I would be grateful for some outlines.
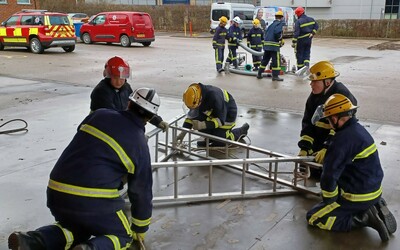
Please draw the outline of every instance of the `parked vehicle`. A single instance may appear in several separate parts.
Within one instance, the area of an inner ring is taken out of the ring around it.
[[[29,49],[34,53],[39,54],[43,53],[45,49],[53,47],[62,47],[65,52],[70,52],[74,51],[76,42],[75,30],[71,20],[66,13],[49,12],[45,10],[23,10],[14,14],[5,21],[1,23],[0,30],[0,50],[3,50],[5,46],[20,47],[25,47]]]
[[[228,29],[232,23],[232,19],[237,16],[244,22],[240,25],[244,38],[252,27],[252,23],[255,6],[250,4],[217,2],[211,5],[210,22],[210,33],[214,33],[216,28],[219,24],[219,18],[224,15],[229,21],[226,27]]]
[[[103,12],[99,13],[88,22],[82,25],[80,29],[80,39],[86,44],[90,44],[94,42],[119,43],[124,47],[129,47],[132,42],[140,43],[147,47],[155,40],[155,35],[154,28],[151,17],[148,13],[142,12],[114,11],[116,12]]]
[[[284,16],[284,20],[286,24],[283,29],[283,35],[286,36],[292,36],[294,31],[295,19],[295,17],[293,9],[289,7],[267,6],[268,7],[257,6],[256,8],[255,6],[254,16],[252,17],[256,18],[259,14],[264,19],[266,23],[271,24],[275,19],[275,13],[280,10],[283,12]]]
[[[87,22],[89,20],[89,16],[87,14],[83,13],[68,13],[68,16],[72,19],[73,23],[82,22]]]

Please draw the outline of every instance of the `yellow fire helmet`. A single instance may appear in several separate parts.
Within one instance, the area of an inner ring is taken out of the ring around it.
[[[312,66],[310,69],[309,81],[310,80],[314,81],[318,80],[322,80],[325,79],[334,78],[340,75],[340,73],[335,70],[333,64],[328,61],[320,61]]]
[[[284,16],[282,11],[280,10],[276,12],[275,15],[276,16],[282,16],[283,17]]]
[[[227,24],[228,20],[225,16],[221,16],[219,19],[220,23],[225,24]]]
[[[254,26],[259,25],[260,25],[260,23],[259,19],[254,19],[252,22],[252,23]]]
[[[354,110],[358,108],[358,106],[354,106],[350,100],[345,96],[341,94],[332,94],[326,101],[323,107],[323,118],[325,118],[334,115],[347,112]]]
[[[202,95],[200,86],[198,83],[194,83],[190,85],[183,94],[183,101],[188,108],[190,109],[194,109],[198,108],[201,102]]]

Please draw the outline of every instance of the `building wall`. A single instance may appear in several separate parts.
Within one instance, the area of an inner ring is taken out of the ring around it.
[[[275,5],[291,7],[295,8],[301,6],[306,9],[306,14],[317,19],[380,19],[384,17],[385,0],[258,0],[260,5]]]
[[[0,0],[0,20],[1,22],[5,21],[9,17],[16,12],[20,11],[23,9],[40,9],[39,0],[35,0],[23,1],[24,2],[30,2],[27,4],[17,3],[21,1],[15,0]]]

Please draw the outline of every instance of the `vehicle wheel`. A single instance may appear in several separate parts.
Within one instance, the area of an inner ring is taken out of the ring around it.
[[[70,52],[74,51],[75,47],[75,45],[71,45],[73,46],[64,46],[62,47],[65,52]]]
[[[37,38],[32,38],[30,41],[30,48],[31,52],[32,52],[36,54],[42,54],[44,52],[44,48],[39,39]]]
[[[0,51],[4,50],[4,46],[0,41]]]
[[[150,46],[151,42],[143,42],[143,44],[142,42],[143,46],[147,47]]]
[[[129,37],[126,35],[122,35],[120,38],[120,42],[123,47],[129,47],[131,44]]]
[[[81,40],[86,44],[91,44],[92,42],[92,41],[89,34],[88,33],[84,33],[83,35],[82,33]]]

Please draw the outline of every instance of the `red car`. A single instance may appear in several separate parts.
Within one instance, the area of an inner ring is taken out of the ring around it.
[[[119,43],[124,47],[129,47],[132,42],[140,43],[147,47],[155,40],[154,28],[150,14],[143,12],[137,12],[118,11],[114,12],[103,12],[99,13],[89,22],[82,25],[80,29],[80,38],[86,45],[94,42]]]

